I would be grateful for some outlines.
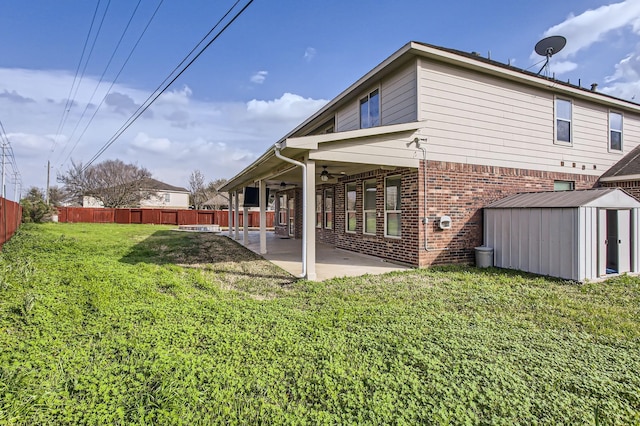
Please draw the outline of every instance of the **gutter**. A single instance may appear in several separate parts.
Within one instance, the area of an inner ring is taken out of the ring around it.
[[[307,273],[307,249],[306,245],[307,241],[307,188],[306,169],[306,165],[303,163],[284,156],[280,153],[281,145],[279,142],[274,145],[274,152],[276,157],[286,162],[293,164],[302,168],[303,176],[302,183],[303,181],[303,210],[302,214],[303,216],[302,249],[302,272],[300,276],[302,278],[306,277]]]

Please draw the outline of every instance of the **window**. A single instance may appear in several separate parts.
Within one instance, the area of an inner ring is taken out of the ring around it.
[[[316,228],[321,228],[322,226],[323,220],[322,205],[322,192],[317,190],[316,195]]]
[[[374,235],[376,234],[376,180],[374,179],[364,181],[363,186],[363,212],[364,226],[363,233]]]
[[[170,203],[170,193],[165,193],[164,196],[164,202],[166,203]]]
[[[324,189],[324,225],[325,229],[333,229],[333,189]]]
[[[353,183],[347,183],[345,186],[346,198],[345,202],[346,232],[356,232],[356,182]]]
[[[377,88],[367,96],[360,100],[360,128],[368,128],[380,125],[380,100],[379,91]]]
[[[609,112],[609,149],[615,151],[622,151],[622,114],[614,112]]]
[[[575,188],[575,182],[573,181],[565,181],[558,180],[554,181],[554,191],[573,191]]]
[[[401,176],[386,177],[385,184],[385,236],[390,237],[401,237]]]
[[[572,105],[571,101],[562,99],[556,99],[556,141],[570,143],[572,142]]]
[[[287,206],[286,195],[280,195],[279,198],[278,206],[279,210],[279,216],[278,223],[281,225],[286,225],[287,223]]]

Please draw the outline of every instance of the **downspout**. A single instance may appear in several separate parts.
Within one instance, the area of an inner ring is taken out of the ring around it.
[[[418,141],[415,145],[423,152],[423,181],[424,185],[423,208],[423,212],[424,216],[422,221],[424,226],[424,247],[425,251],[431,251],[428,247],[428,218],[427,195],[427,155],[426,148],[422,147]]]
[[[412,143],[415,144],[416,148],[421,150],[423,155],[423,168],[424,172],[423,181],[424,188],[423,207],[423,217],[421,222],[424,226],[423,235],[424,233],[424,247],[425,251],[431,251],[428,246],[428,214],[427,191],[427,155],[426,148],[422,146],[420,142],[426,142],[427,138],[421,138],[415,137],[411,142],[407,143],[407,147],[411,145]]]
[[[307,249],[306,245],[307,239],[307,188],[306,169],[306,165],[303,163],[284,156],[280,152],[280,143],[276,143],[274,150],[276,157],[286,162],[293,164],[302,168],[303,176],[302,183],[303,181],[303,214],[302,212],[303,217],[302,248],[302,270],[301,277],[305,277],[307,273]]]

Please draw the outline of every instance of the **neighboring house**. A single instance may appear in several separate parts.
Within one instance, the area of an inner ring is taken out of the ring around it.
[[[143,180],[140,186],[141,192],[150,192],[151,196],[146,199],[142,199],[137,207],[146,208],[186,209],[189,209],[189,191],[185,188],[173,186],[152,178]],[[92,197],[85,196],[83,199],[83,207],[103,207],[102,202]]]
[[[225,210],[229,208],[229,201],[227,196],[221,194],[217,194],[206,201],[202,204],[202,209],[209,210]]]
[[[601,186],[609,187],[618,187],[622,188],[628,193],[640,201],[640,145],[638,145],[626,155],[622,159],[603,174],[600,179]]]
[[[307,279],[315,279],[315,242],[320,241],[341,248],[419,267],[437,264],[474,262],[474,248],[483,244],[483,207],[514,193],[597,188],[600,176],[640,144],[640,105],[467,53],[410,41],[284,137],[221,188],[234,196],[248,186],[276,190],[276,233],[303,240]],[[261,235],[261,251],[265,250],[265,237]],[[234,199],[232,206],[236,211],[240,204]]]

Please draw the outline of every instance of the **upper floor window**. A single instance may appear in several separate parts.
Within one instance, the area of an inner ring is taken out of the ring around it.
[[[347,183],[345,186],[346,197],[345,204],[346,228],[346,232],[356,232],[356,183],[354,182],[352,183]]]
[[[572,101],[557,98],[555,102],[556,108],[555,107],[556,123],[556,141],[570,143],[572,142]]]
[[[166,203],[170,203],[170,193],[165,193],[164,196],[164,202]]]
[[[392,176],[385,179],[385,237],[401,237],[401,176]]]
[[[622,114],[614,112],[609,112],[609,149],[615,151],[622,151]]]
[[[360,100],[360,128],[368,128],[380,125],[380,100],[379,91],[377,88],[368,95]]]

